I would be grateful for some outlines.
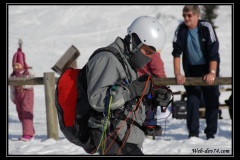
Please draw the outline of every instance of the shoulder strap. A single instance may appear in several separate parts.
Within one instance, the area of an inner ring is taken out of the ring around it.
[[[116,56],[116,57],[122,65],[125,71],[126,71],[126,66],[125,68],[123,57],[122,57],[117,49],[113,47],[104,47],[100,48],[94,51],[94,52],[90,57],[89,59],[91,59],[93,56],[102,51],[108,51],[112,53],[114,53],[112,54]]]
[[[90,56],[89,60],[95,55],[100,52],[103,51],[108,51],[112,53],[113,53],[122,65],[125,71],[126,71],[126,67],[125,67],[123,58],[122,57],[117,49],[113,47],[103,47],[101,48],[100,48],[94,51],[94,53]],[[83,68],[82,67],[81,71],[83,73],[79,74],[79,76],[87,74],[86,73],[86,63]],[[81,80],[81,83],[84,84],[83,87],[86,92],[87,89],[87,83],[85,79],[85,81]],[[77,78],[80,79],[80,78],[81,77]]]

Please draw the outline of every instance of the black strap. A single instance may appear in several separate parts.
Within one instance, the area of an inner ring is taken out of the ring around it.
[[[117,132],[113,132],[115,133],[113,135],[111,130],[108,134],[108,135],[112,140],[116,140],[114,141],[118,144],[119,148],[122,148],[121,150],[123,151],[121,152],[127,152],[125,150],[126,140],[123,144],[123,142],[119,137]],[[130,124],[127,124],[127,129],[125,133],[125,137],[124,135],[123,140],[128,138],[130,134],[129,135],[130,129]]]
[[[124,62],[123,57],[122,57],[117,49],[113,47],[101,47],[103,48],[99,48],[93,52],[94,53],[90,56],[89,60],[95,55],[100,52],[103,51],[108,51],[112,53],[113,53],[122,65],[126,73],[127,73],[126,70],[126,65],[125,67]],[[83,83],[83,87],[86,92],[87,88],[87,85],[88,87],[86,80],[84,81],[86,82],[80,82]],[[81,72],[84,72],[81,74],[86,74],[86,63],[81,70]]]
[[[138,123],[134,120],[130,118],[126,118],[128,117],[126,115],[122,113],[123,114],[118,115],[117,119],[124,120],[126,120],[127,124],[132,124],[136,126],[142,130],[144,131],[144,128]]]
[[[103,47],[101,48],[100,48],[94,51],[94,53],[90,56],[89,60],[95,55],[98,53],[102,51],[108,51],[112,53],[114,53],[112,54],[116,56],[116,57],[122,65],[125,71],[126,71],[126,67],[125,67],[123,58],[117,49],[113,47]]]

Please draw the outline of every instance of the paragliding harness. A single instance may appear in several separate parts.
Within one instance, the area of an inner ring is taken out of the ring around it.
[[[110,110],[111,103],[112,99],[112,94],[116,89],[118,85],[114,85],[108,89],[108,93],[106,98],[105,109],[105,113],[100,113],[93,110],[89,103],[87,95],[86,65],[81,69],[67,68],[60,76],[57,82],[55,96],[55,103],[57,111],[60,129],[64,135],[70,142],[82,147],[88,154],[93,154],[97,151],[102,150],[102,154],[106,154],[111,149],[119,149],[119,154],[126,152],[124,146],[127,140],[132,124],[142,129],[146,135],[147,126],[142,126],[132,119],[123,114],[121,109],[114,110],[114,115]],[[124,120],[127,124],[127,130],[125,136],[121,142],[118,136],[117,130],[113,131],[113,127],[111,121],[116,120]],[[116,48],[110,47],[104,47],[98,49],[91,55],[90,59],[96,54],[102,51],[108,51],[115,55],[126,71],[123,59],[119,52]],[[100,134],[101,138],[98,146],[96,146],[93,139],[97,137],[96,134]],[[139,105],[143,98],[143,95],[140,100],[136,106],[136,111]],[[112,148],[105,148],[106,145]],[[150,75],[147,80],[150,81]],[[91,135],[95,132],[94,136]]]
[[[110,154],[128,154],[132,151],[128,151],[128,147],[126,144],[129,135],[131,130],[132,124],[140,129],[145,133],[149,129],[145,126],[143,126],[138,123],[132,118],[130,118],[132,113],[133,114],[138,112],[140,107],[140,103],[142,102],[144,103],[143,99],[146,98],[145,93],[149,82],[152,87],[153,83],[153,79],[150,75],[146,75],[146,83],[143,91],[141,97],[137,99],[133,99],[127,102],[123,108],[118,109],[111,111],[110,110],[111,103],[112,101],[112,97],[117,89],[118,85],[118,83],[109,88],[108,92],[107,97],[104,115],[107,113],[104,117],[108,117],[104,120],[103,127],[104,129],[99,128],[99,129],[94,131],[96,136],[97,135],[102,137],[101,138],[98,144],[99,144],[97,148],[98,152],[103,155]],[[121,141],[118,135],[118,131],[122,129],[123,125],[125,122],[127,127],[125,132],[125,136],[124,136]],[[123,114],[125,108],[129,111],[127,115]],[[120,125],[115,128],[112,124],[116,124],[117,123]],[[119,119],[123,121],[120,123]],[[92,137],[96,139],[97,141],[96,137]]]
[[[88,121],[90,116],[96,113],[92,108],[89,103],[87,95],[87,90],[86,69],[86,65],[81,69],[75,69],[70,67],[65,70],[60,76],[57,82],[55,96],[55,104],[57,111],[59,123],[60,128],[62,132],[68,140],[76,145],[80,146],[88,153],[92,153],[96,148],[96,147],[91,137],[90,127],[89,129],[88,125]],[[110,47],[105,47],[97,49],[89,58],[90,60],[93,56],[101,51],[108,51],[114,54],[118,59],[122,63],[123,63],[119,53],[116,48]]]
[[[86,65],[81,69],[75,69],[70,67],[65,70],[60,76],[58,80],[56,85],[55,98],[55,104],[57,111],[60,129],[64,135],[70,142],[82,147],[86,152],[92,154],[96,152],[97,148],[95,145],[91,135],[93,129],[91,127],[91,123],[99,122],[99,126],[104,126],[106,132],[106,128],[108,128],[111,126],[102,125],[101,118],[102,120],[103,115],[93,110],[89,103],[87,95],[87,90],[86,69]],[[126,71],[123,59],[119,52],[116,48],[110,47],[104,47],[98,49],[91,55],[90,59],[96,54],[102,51],[109,51],[115,55]],[[106,105],[106,110],[104,114],[104,118],[106,121],[106,115],[108,116],[108,120],[110,120],[110,113],[107,113],[107,108],[109,109],[111,107]],[[106,98],[108,103],[104,103],[111,105],[110,94],[107,95],[110,97]],[[115,138],[114,141],[118,141],[118,144],[122,145],[123,143],[119,140]],[[114,86],[109,89],[109,93],[114,90]],[[123,116],[117,118],[125,119],[127,118]],[[140,127],[142,127],[134,121],[134,124]],[[99,116],[100,118],[100,124],[99,121]],[[128,122],[131,120],[129,118]],[[96,119],[93,118],[96,117]]]

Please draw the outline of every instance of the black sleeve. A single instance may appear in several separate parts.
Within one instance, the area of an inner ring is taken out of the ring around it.
[[[173,48],[172,55],[175,57],[180,57],[180,55],[181,55],[183,51],[182,46],[182,37],[180,36],[181,34],[181,23],[177,28],[174,34],[173,40],[172,45],[173,43]]]

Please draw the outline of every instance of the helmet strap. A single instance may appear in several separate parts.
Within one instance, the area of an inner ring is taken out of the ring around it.
[[[136,50],[139,50],[143,44],[144,43],[140,43],[132,52],[136,52]],[[130,46],[132,46],[131,44]]]
[[[132,44],[133,46],[132,41],[132,36],[130,36],[130,40],[129,47],[131,53],[132,51]]]
[[[140,40],[137,35],[133,35],[132,33],[130,40],[130,52],[133,52],[139,49],[140,49],[140,48],[143,44]]]

